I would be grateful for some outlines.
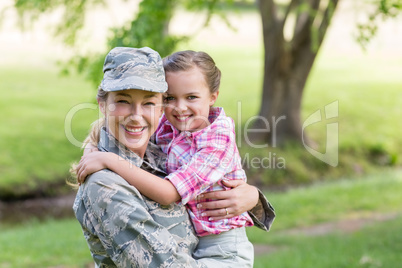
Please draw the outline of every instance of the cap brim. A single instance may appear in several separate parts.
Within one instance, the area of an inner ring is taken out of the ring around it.
[[[101,88],[105,91],[119,91],[123,90],[136,89],[153,92],[162,93],[167,92],[167,83],[165,82],[150,81],[150,80],[135,76],[131,76],[126,78],[120,79],[103,79],[101,83]]]

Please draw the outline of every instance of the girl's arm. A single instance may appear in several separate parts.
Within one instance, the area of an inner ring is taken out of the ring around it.
[[[77,175],[79,183],[82,183],[88,175],[105,168],[109,169],[115,172],[125,179],[129,183],[138,189],[142,194],[155,201],[163,205],[168,205],[176,201],[179,201],[181,198],[173,184],[169,181],[147,172],[123,159],[114,153],[106,152],[91,152],[84,155],[79,162]]]

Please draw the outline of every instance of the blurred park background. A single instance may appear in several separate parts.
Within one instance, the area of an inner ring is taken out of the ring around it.
[[[249,119],[259,114],[261,103],[264,72],[264,51],[261,20],[257,5],[250,1],[232,1],[209,19],[208,27],[203,27],[209,10],[204,4],[215,1],[190,1],[195,7],[178,6],[172,14],[168,30],[170,34],[191,36],[173,47],[172,51],[187,49],[206,51],[213,57],[223,74],[218,104],[234,119],[237,127],[238,143],[249,182],[261,188],[276,209],[277,217],[271,232],[265,233],[253,227],[248,229],[248,234],[256,249],[255,267],[396,267],[401,263],[402,235],[400,222],[402,218],[402,134],[402,19],[399,15],[391,19],[376,21],[378,32],[363,49],[356,40],[358,25],[374,8],[364,0],[351,1],[344,0],[339,2],[304,87],[300,111],[301,124],[320,111],[324,118],[308,126],[303,130],[312,142],[307,145],[292,139],[277,146],[251,146],[245,131],[249,125]],[[97,85],[96,75],[86,64],[84,56],[106,55],[107,51],[106,39],[111,37],[110,27],[120,27],[139,12],[139,1],[104,1],[106,5],[96,5],[87,10],[84,27],[79,31],[74,42],[62,35],[54,37],[55,26],[62,21],[63,8],[57,7],[49,12],[41,13],[33,20],[23,14],[20,20],[12,0],[1,1],[0,50],[0,111],[1,117],[0,140],[0,267],[93,267],[91,257],[79,225],[73,216],[71,208],[75,192],[66,185],[71,164],[79,159],[82,152],[78,146],[88,133],[90,125],[100,114],[94,108]],[[329,148],[327,128],[329,124],[337,125],[336,148]],[[336,116],[325,121],[325,106],[336,103]],[[331,151],[337,162],[331,162],[312,154],[307,148],[322,154]],[[36,1],[14,1],[27,4],[25,8],[35,10],[29,3],[56,3],[57,1]],[[61,31],[76,27],[73,20],[67,21]],[[156,9],[148,11],[157,17]],[[389,1],[398,4],[401,8],[401,1]],[[69,1],[78,4],[86,1]],[[79,72],[71,64],[80,67]],[[285,5],[288,1],[278,1]]]

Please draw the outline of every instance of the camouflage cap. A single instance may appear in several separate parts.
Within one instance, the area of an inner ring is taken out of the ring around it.
[[[157,52],[147,47],[142,48],[116,47],[109,52],[105,59],[103,70],[104,73],[104,77],[101,83],[101,88],[105,91],[116,91],[132,89],[137,89],[154,92],[163,93],[167,91],[167,84],[165,79],[165,75],[161,58]]]

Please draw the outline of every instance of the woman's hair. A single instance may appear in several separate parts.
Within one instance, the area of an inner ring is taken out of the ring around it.
[[[172,54],[164,58],[163,62],[165,73],[172,72],[187,71],[197,66],[202,73],[209,88],[211,93],[216,93],[219,89],[221,77],[221,72],[215,64],[214,60],[207,53],[200,51],[198,52],[190,50],[180,51]]]
[[[102,117],[92,123],[92,127],[90,132],[89,134],[84,141],[83,145],[84,149],[87,144],[92,144],[95,148],[98,145],[100,137],[100,131],[105,125],[105,119],[106,118]],[[108,96],[108,92],[103,90],[100,86],[98,89],[97,98],[99,102],[106,102]]]
[[[84,141],[82,146],[83,150],[88,144],[90,144],[96,148],[98,144],[100,139],[100,133],[101,129],[105,126],[105,118],[103,117],[98,119],[91,124],[92,126],[90,132]],[[77,163],[73,163],[70,168],[70,174],[73,176],[67,180],[67,184],[73,187],[74,188],[78,188],[79,185],[77,181]],[[103,100],[105,103],[108,95],[108,92],[104,91],[103,89],[99,87],[97,95],[97,99],[102,102]]]

